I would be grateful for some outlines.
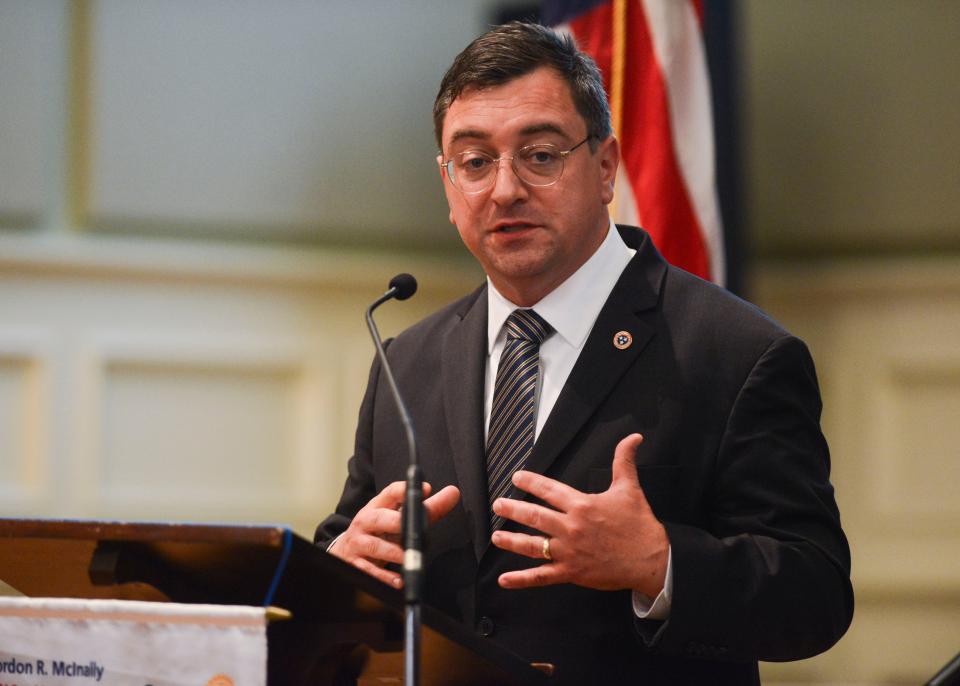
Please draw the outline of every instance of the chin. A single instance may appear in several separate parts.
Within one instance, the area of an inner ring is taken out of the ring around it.
[[[502,279],[508,280],[524,280],[540,276],[547,270],[543,259],[507,259],[492,260],[491,267]]]

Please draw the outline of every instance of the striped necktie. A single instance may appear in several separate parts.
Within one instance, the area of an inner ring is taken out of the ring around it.
[[[517,309],[506,320],[507,338],[498,366],[488,432],[487,449],[488,491],[491,505],[496,498],[506,495],[510,489],[512,473],[523,466],[533,447],[535,434],[535,400],[539,367],[539,346],[553,329],[534,311]],[[502,518],[491,513],[491,530],[496,531],[503,523]]]

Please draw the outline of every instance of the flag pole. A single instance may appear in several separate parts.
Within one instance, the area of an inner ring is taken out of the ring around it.
[[[627,5],[628,0],[614,0],[612,15],[612,42],[610,96],[612,127],[615,135],[620,139],[623,113],[623,95],[625,76],[626,55]],[[615,187],[614,197],[610,205],[609,210],[614,222],[618,219],[617,207],[620,188]]]

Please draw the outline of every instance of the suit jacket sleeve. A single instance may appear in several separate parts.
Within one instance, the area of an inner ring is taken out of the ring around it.
[[[728,659],[790,660],[806,658],[827,649],[844,633],[852,618],[853,594],[849,578],[850,558],[829,478],[829,453],[819,426],[821,403],[813,363],[804,343],[786,333],[774,339],[755,362],[733,403],[720,444],[711,486],[700,525],[664,522],[672,547],[674,580],[672,613],[666,623],[636,622],[646,646],[659,652]]]

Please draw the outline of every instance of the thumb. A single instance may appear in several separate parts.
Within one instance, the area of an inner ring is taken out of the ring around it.
[[[621,440],[616,447],[612,465],[612,479],[611,486],[621,483],[627,486],[639,488],[639,483],[636,466],[635,455],[639,446],[643,441],[643,436],[637,432],[629,435]]]

